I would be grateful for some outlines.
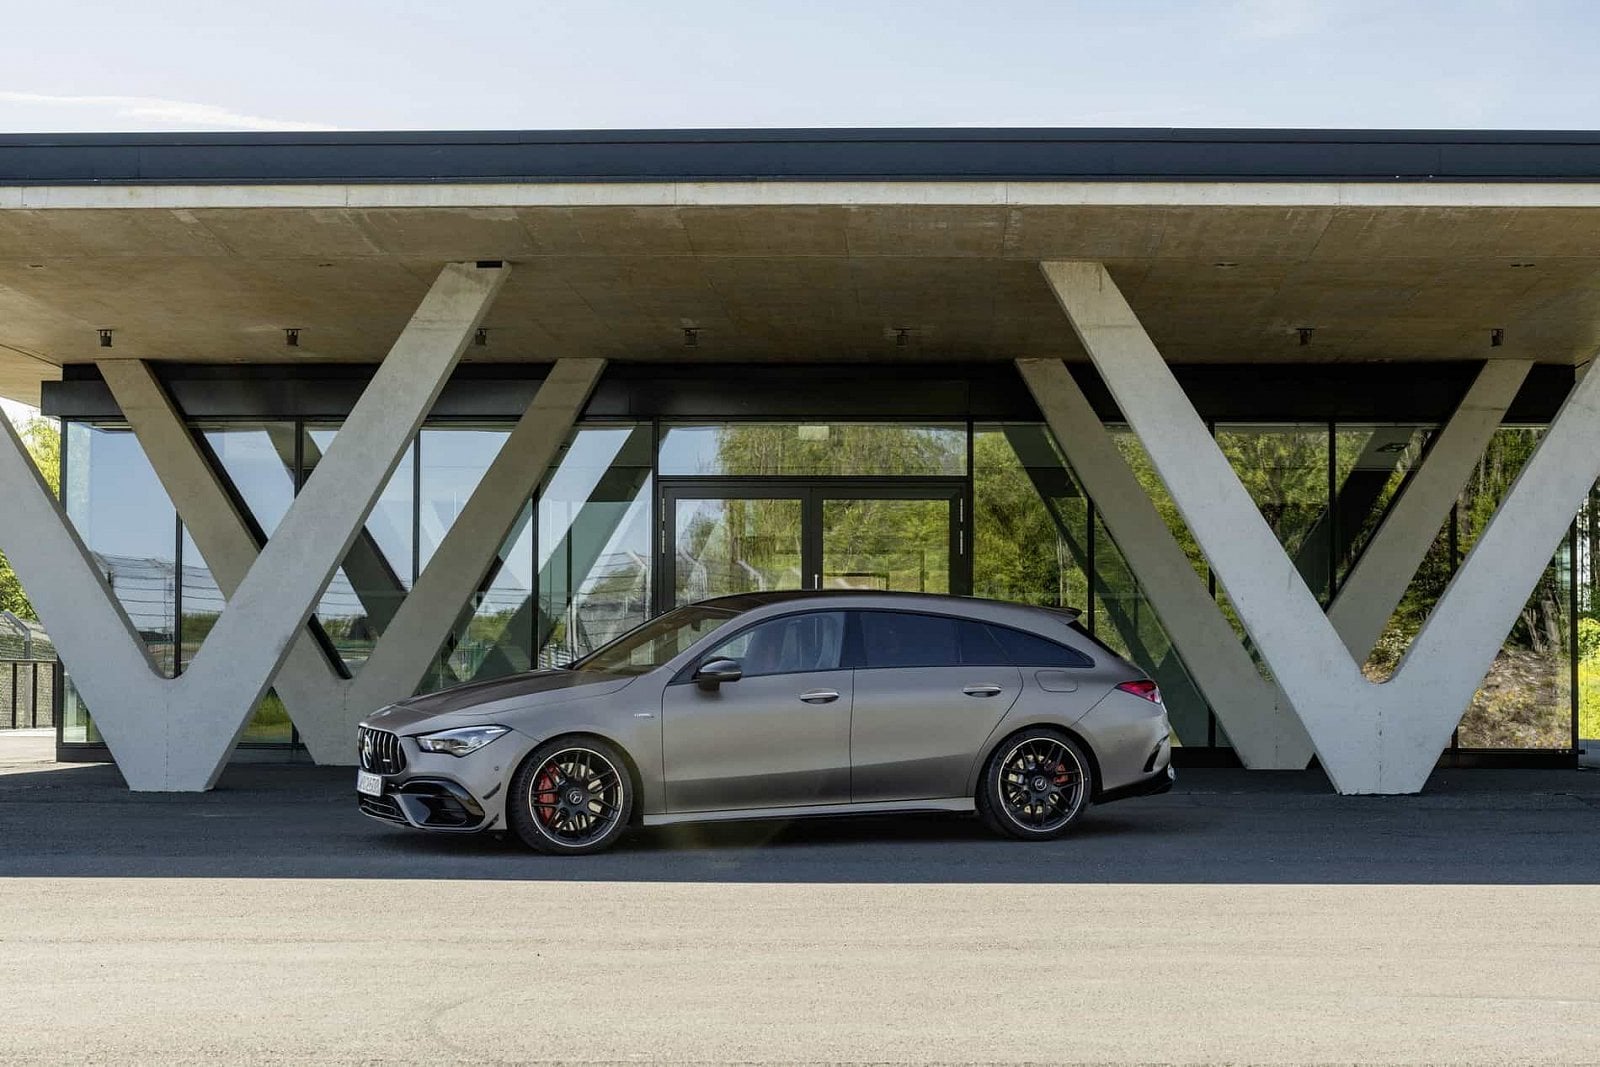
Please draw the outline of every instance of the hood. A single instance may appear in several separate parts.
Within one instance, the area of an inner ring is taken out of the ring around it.
[[[490,722],[498,715],[534,709],[543,705],[604,695],[619,690],[634,680],[634,675],[562,670],[539,670],[455,687],[398,702],[367,717],[365,722],[375,727],[402,733],[417,733],[420,724],[434,730]]]

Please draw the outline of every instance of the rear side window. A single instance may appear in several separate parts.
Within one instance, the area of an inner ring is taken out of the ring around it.
[[[1012,662],[989,626],[971,621],[960,621],[957,627],[961,665],[1004,665]]]
[[[1092,667],[1092,660],[1083,654],[1040,637],[997,626],[944,616],[884,611],[858,611],[860,666],[869,669],[952,666],[1009,665],[1040,667]]]
[[[1011,663],[1025,667],[1054,667],[1085,668],[1093,666],[1093,661],[1086,655],[1074,649],[1035,635],[999,626],[988,626],[990,630],[1005,650]]]
[[[958,621],[950,617],[892,612],[865,611],[857,614],[861,637],[863,666],[867,668],[889,668],[955,665],[959,663]]]

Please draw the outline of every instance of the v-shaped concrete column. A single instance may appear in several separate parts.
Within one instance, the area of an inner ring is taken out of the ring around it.
[[[1529,594],[1600,471],[1600,374],[1580,379],[1389,681],[1371,684],[1303,581],[1109,275],[1099,262],[1055,262],[1042,265],[1067,315],[1122,412],[1139,437],[1272,673],[1289,698],[1333,783],[1342,793],[1408,793],[1420,790]]]
[[[273,684],[311,754],[319,764],[355,763],[355,722],[377,708],[412,695],[495,559],[495,555],[572,428],[606,363],[598,359],[566,359],[556,363],[414,585],[385,626],[369,657],[354,679],[344,679],[331,667],[316,639],[302,632]],[[260,554],[254,535],[165,391],[146,365],[134,361],[108,362],[101,366],[108,384],[225,596],[231,597]]]
[[[444,268],[346,420],[336,440],[229,599],[229,603],[185,674],[163,679],[149,659],[137,635],[57,500],[50,494],[7,420],[0,435],[0,490],[9,505],[0,509],[0,540],[85,698],[129,786],[137,790],[204,790],[214,782],[251,713],[286,659],[312,610],[504,280],[508,269],[452,264]]]
[[[1220,609],[1066,367],[1056,360],[1018,360],[1018,366],[1051,429],[1138,579],[1190,673],[1219,717],[1245,766],[1254,769],[1302,769],[1313,751],[1311,741],[1285,694],[1262,676]],[[1531,366],[1523,361],[1486,362],[1459,406],[1432,443],[1329,610],[1351,654],[1364,658],[1374,644]]]
[[[1197,685],[1215,711],[1245,765],[1253,769],[1282,768],[1304,769],[1312,754],[1311,740],[1293,712],[1278,707],[1273,688],[1264,680],[1212,596],[1065,365],[1058,360],[1018,360],[1017,365],[1074,473],[1078,476]]]

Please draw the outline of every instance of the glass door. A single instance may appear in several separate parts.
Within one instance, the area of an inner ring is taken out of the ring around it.
[[[772,589],[806,588],[805,577],[810,573],[805,557],[803,529],[807,502],[803,493],[787,494],[777,487],[756,486],[700,487],[685,486],[664,489],[662,545],[664,553],[663,609],[718,596]]]
[[[901,490],[894,496],[880,495],[887,490],[862,490],[860,495],[841,496],[837,490],[819,489],[815,506],[817,566],[813,572],[815,588],[944,593],[953,592],[952,562],[961,550],[959,522],[963,504],[959,495],[921,496],[914,490]]]
[[[780,589],[854,589],[944,593],[969,591],[971,576],[964,529],[965,487],[958,482],[878,483],[855,479],[801,481],[672,480],[662,482],[662,609],[721,595]]]

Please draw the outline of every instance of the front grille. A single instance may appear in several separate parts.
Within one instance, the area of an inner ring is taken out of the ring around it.
[[[391,732],[362,727],[358,740],[360,764],[364,770],[387,775],[399,773],[405,766],[405,756],[398,736]]]

